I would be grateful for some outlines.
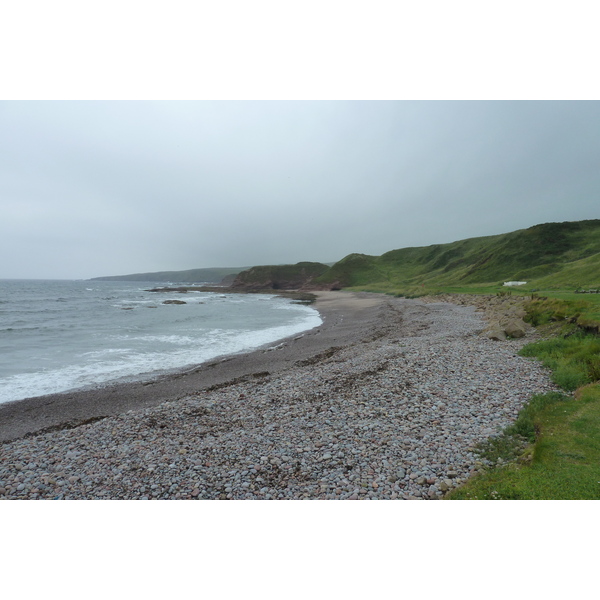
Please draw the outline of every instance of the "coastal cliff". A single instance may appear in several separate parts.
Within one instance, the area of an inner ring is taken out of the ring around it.
[[[322,263],[314,262],[300,262],[294,265],[281,265],[257,266],[242,272],[237,275],[230,287],[231,289],[248,291],[269,289],[276,290],[288,290],[311,289],[310,284],[317,278],[329,270],[328,266]]]

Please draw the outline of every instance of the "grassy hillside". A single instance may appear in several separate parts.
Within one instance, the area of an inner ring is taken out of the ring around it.
[[[598,268],[600,264],[600,219],[579,222],[547,223],[505,234],[468,239],[446,244],[393,250],[380,256],[352,254],[335,264],[315,281],[341,288],[365,286],[386,291],[420,286],[428,288],[497,283],[510,280],[537,281],[563,288],[567,282],[574,289],[581,286],[594,286],[600,279]]]
[[[588,289],[600,289],[600,252],[591,256],[565,264],[559,265],[557,269],[554,273],[535,279],[533,283],[536,287],[546,290],[558,289],[567,290],[575,290],[581,287]]]
[[[195,283],[218,283],[228,276],[228,284],[235,275],[234,287],[284,289],[294,286],[300,287],[306,283],[332,289],[351,288],[394,293],[424,293],[452,288],[463,291],[499,284],[511,280],[528,281],[528,286],[522,290],[571,290],[600,287],[600,219],[575,222],[547,223],[505,234],[467,239],[445,244],[397,249],[378,256],[353,253],[331,266],[322,263],[304,262],[293,265],[277,265],[257,266],[250,268],[212,268],[135,274],[94,278],[98,280],[116,280]]]

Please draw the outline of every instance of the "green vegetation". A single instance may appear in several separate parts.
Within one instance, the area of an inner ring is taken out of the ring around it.
[[[595,335],[576,332],[566,337],[557,337],[531,344],[523,348],[520,353],[524,356],[540,358],[545,366],[552,370],[554,383],[566,391],[573,391],[582,386],[600,380],[600,338]]]
[[[600,219],[575,222],[547,223],[505,234],[467,239],[451,243],[392,250],[380,256],[353,253],[334,264],[304,262],[293,265],[256,266],[251,268],[222,268],[148,273],[96,278],[103,280],[128,280],[132,281],[230,283],[235,274],[234,286],[275,289],[298,287],[308,283],[315,288],[381,292],[398,296],[415,297],[440,293],[477,293],[494,294],[501,290],[504,281],[527,281],[526,285],[514,289],[514,293],[548,295],[600,288]],[[597,309],[587,316],[593,321],[600,322],[600,294],[585,294],[587,301],[594,295],[598,300]]]
[[[573,396],[560,393],[552,393],[534,396],[519,414],[516,422],[500,435],[480,444],[476,450],[492,468],[472,478],[464,485],[447,495],[448,499],[600,499],[600,337],[575,324],[587,303],[577,300],[544,299],[533,299],[526,306],[529,320],[558,335],[549,339],[527,345],[520,352],[523,356],[539,358],[551,370],[554,382],[567,392],[575,392]]]
[[[315,282],[339,288],[366,289],[408,295],[428,293],[450,287],[462,287],[487,285],[496,287],[506,281],[528,281],[525,292],[535,288],[556,289],[600,288],[600,220],[543,224],[506,234],[468,239],[446,244],[393,250],[380,256],[350,254],[318,277]]]
[[[579,328],[593,332],[600,333],[600,294],[575,294],[571,292],[543,291],[544,296],[534,293],[526,308],[528,315],[525,320],[536,327],[549,323],[570,324],[576,324]]]
[[[474,477],[466,484],[447,495],[452,499],[600,499],[600,384],[595,384],[580,389],[574,398],[553,394],[535,397],[528,408],[528,416],[524,421],[524,429],[536,432],[535,442],[520,456],[520,460]],[[512,451],[519,446],[514,437],[506,434],[496,443],[496,447],[506,446]],[[492,444],[483,449],[483,455],[494,459]],[[513,456],[505,452],[500,458],[510,460]]]
[[[600,289],[600,255],[599,253],[565,264],[559,265],[554,273],[535,279],[535,286],[542,289],[576,290],[584,285],[587,289]]]
[[[376,292],[409,298],[442,294],[502,294],[508,292],[515,295],[529,297],[532,301],[529,321],[534,327],[549,322],[567,321],[600,334],[600,293],[581,293],[600,289],[600,219],[568,223],[548,223],[510,233],[418,248],[404,248],[376,256],[361,254],[350,254],[315,279],[315,283],[356,291]],[[508,288],[503,285],[505,281],[527,281],[525,285]]]
[[[235,283],[247,287],[293,287],[307,281],[316,288],[376,292],[407,297],[452,293],[461,294],[516,295],[525,297],[526,320],[556,337],[524,347],[522,355],[541,359],[552,371],[554,382],[566,392],[534,396],[520,413],[516,422],[499,436],[489,439],[476,449],[490,467],[447,496],[452,499],[478,498],[483,499],[600,499],[600,337],[600,293],[582,293],[600,289],[600,220],[585,221],[543,224],[506,234],[468,239],[446,244],[393,250],[380,256],[350,254],[330,267],[319,263],[303,263],[274,267],[256,267],[238,275]],[[526,281],[525,285],[509,288],[503,286],[504,281]]]
[[[347,289],[382,293],[406,297],[441,294],[476,294],[525,296],[526,321],[555,337],[525,347],[521,352],[523,356],[539,358],[552,372],[553,381],[566,392],[534,396],[519,414],[516,422],[501,434],[482,443],[476,450],[490,467],[447,496],[452,499],[600,499],[600,336],[600,293],[583,293],[600,289],[600,220],[543,224],[506,234],[468,239],[446,244],[394,250],[379,256],[352,253],[333,265],[305,262],[294,265],[257,266],[250,269],[201,269],[189,271],[152,273],[98,279],[128,279],[138,281],[218,282],[227,276],[236,275],[230,291],[248,292],[266,290],[298,289],[308,284],[316,289]],[[504,281],[527,281],[525,285],[509,288],[503,286]],[[311,296],[297,299],[311,302]]]

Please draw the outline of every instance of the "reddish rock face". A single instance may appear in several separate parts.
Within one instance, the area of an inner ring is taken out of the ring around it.
[[[320,263],[299,263],[294,265],[260,266],[252,268],[237,275],[231,286],[231,289],[252,291],[269,289],[278,290],[298,290],[321,289],[331,289],[331,284],[321,285],[317,287],[310,287],[313,280],[321,275],[329,268],[325,265]]]

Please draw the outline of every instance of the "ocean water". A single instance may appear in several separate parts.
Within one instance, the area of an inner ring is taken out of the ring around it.
[[[157,293],[146,290],[166,284],[127,282],[80,281],[0,280],[0,403],[98,385],[117,380],[137,380],[204,362],[219,356],[247,351],[318,326],[322,323],[319,313],[312,308],[280,297],[267,295],[190,292],[183,294],[176,292]],[[166,300],[184,300],[184,305],[162,304]]]

